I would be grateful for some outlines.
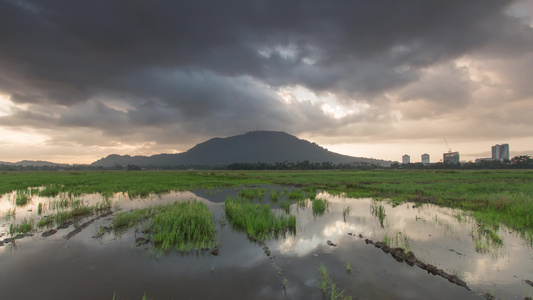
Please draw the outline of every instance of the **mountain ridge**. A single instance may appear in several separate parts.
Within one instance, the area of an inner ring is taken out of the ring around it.
[[[194,165],[210,166],[214,167],[236,163],[266,163],[297,162],[308,161],[312,163],[330,162],[335,164],[354,163],[364,163],[388,166],[393,162],[382,160],[349,156],[331,152],[315,143],[304,140],[284,132],[276,131],[252,131],[244,134],[232,136],[224,138],[216,137],[196,145],[185,152],[176,154],[158,154],[150,156],[136,156],[112,154],[93,162],[91,166],[111,167],[115,165],[134,165],[142,167],[160,167]]]

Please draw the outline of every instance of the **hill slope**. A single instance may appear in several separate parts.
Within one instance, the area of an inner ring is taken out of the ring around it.
[[[176,154],[161,154],[148,157],[146,156],[110,155],[91,164],[95,166],[111,167],[116,164],[125,166],[130,164],[140,166],[149,166],[153,167],[162,166],[197,165],[213,166],[237,163],[254,163],[261,162],[266,163],[307,161],[312,162],[331,162],[335,164],[341,163],[364,162],[382,165],[390,165],[388,161],[354,157],[333,153],[315,144],[283,132],[263,131],[253,131],[245,134],[224,138],[214,138],[199,144],[184,153]]]

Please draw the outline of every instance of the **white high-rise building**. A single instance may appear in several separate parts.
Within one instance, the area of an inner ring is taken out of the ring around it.
[[[410,162],[410,156],[406,154],[402,156],[402,163],[405,164],[409,164]]]
[[[426,153],[427,154],[422,154],[421,156],[421,160],[422,164],[426,165],[430,164],[430,155]]]
[[[497,145],[492,146],[492,159],[495,160],[501,160],[499,161],[509,160],[510,156],[509,149],[509,144],[500,144],[502,145],[497,144]]]

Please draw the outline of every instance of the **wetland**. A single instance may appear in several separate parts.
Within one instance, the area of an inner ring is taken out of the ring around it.
[[[533,252],[532,248],[533,210],[533,173],[525,171],[289,171],[282,172],[193,171],[119,171],[115,172],[8,172],[0,174],[0,289],[5,299],[95,299],[344,299],[450,299],[522,299],[533,296]]]

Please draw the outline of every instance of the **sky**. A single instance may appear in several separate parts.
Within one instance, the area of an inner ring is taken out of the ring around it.
[[[439,161],[447,150],[458,151],[463,161],[490,157],[491,145],[509,143],[511,156],[533,154],[533,0],[397,1],[240,0],[146,1],[0,0],[0,161],[45,160],[60,163],[90,163],[109,154],[150,155],[161,153],[179,153],[213,137],[227,137],[255,130],[283,131],[346,155],[400,161],[403,154],[411,155],[411,162],[419,162],[421,153],[429,153],[433,163]]]

